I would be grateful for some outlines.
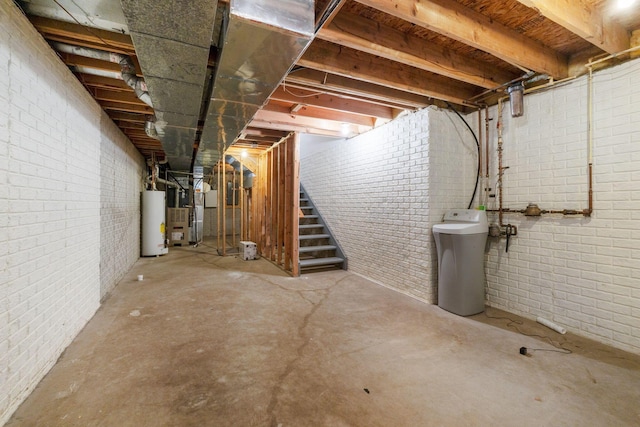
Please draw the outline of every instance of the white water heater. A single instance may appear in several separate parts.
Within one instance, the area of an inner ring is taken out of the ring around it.
[[[168,248],[166,244],[165,229],[165,209],[166,201],[164,191],[150,191],[142,191],[142,231],[141,256],[156,256],[168,253]]]

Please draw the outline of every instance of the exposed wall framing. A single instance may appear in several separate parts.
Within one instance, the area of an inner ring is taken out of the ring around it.
[[[261,256],[273,262],[286,271],[295,276],[299,276],[299,240],[298,223],[299,201],[299,137],[297,133],[292,134],[264,153],[260,155],[254,183],[251,211],[253,221],[249,226],[251,239],[257,244],[257,250]]]

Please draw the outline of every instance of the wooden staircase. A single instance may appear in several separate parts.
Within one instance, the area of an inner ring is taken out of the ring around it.
[[[342,251],[322,219],[313,203],[307,196],[301,185],[300,200],[300,208],[303,216],[299,216],[299,268],[301,273],[308,273],[336,269],[346,269],[346,259]]]

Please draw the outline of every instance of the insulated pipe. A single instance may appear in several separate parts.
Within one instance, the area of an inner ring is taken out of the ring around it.
[[[63,43],[56,42],[51,45],[57,51],[100,60],[119,64],[121,68],[121,73],[122,79],[127,85],[133,89],[139,99],[149,106],[153,107],[146,85],[142,79],[136,75],[135,65],[129,56],[90,48],[74,46]]]
[[[155,139],[159,139],[158,136],[157,130],[155,126],[155,117],[152,117],[145,122],[145,131],[146,135],[150,137]]]

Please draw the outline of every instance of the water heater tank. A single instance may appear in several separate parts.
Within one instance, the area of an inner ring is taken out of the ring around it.
[[[168,248],[166,244],[165,229],[165,193],[162,191],[142,191],[142,233],[141,256],[155,256],[168,253]]]

